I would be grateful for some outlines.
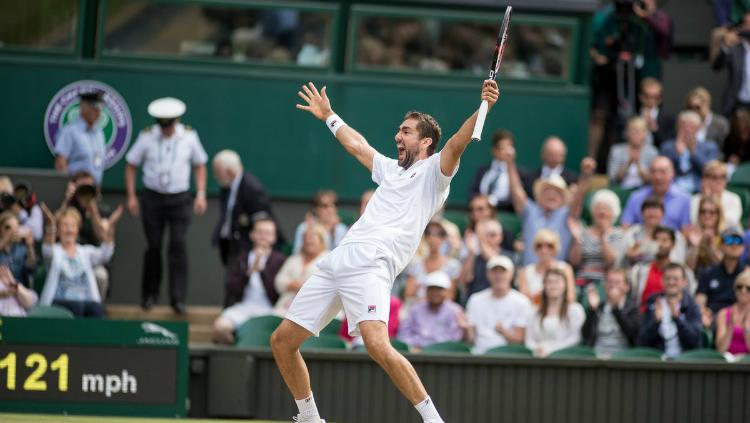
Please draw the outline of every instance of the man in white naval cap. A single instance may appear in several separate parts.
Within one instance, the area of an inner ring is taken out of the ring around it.
[[[97,90],[79,94],[80,102],[79,117],[64,127],[57,136],[54,149],[55,157],[55,166],[57,170],[71,176],[82,171],[87,172],[93,176],[97,185],[101,184],[104,167],[106,149],[104,132],[98,123],[101,111],[102,92]]]
[[[146,311],[158,301],[161,277],[161,252],[164,229],[169,225],[169,245],[168,249],[169,287],[171,305],[177,314],[185,313],[185,302],[187,287],[187,255],[185,239],[191,218],[191,211],[200,216],[206,212],[206,165],[208,157],[195,130],[179,122],[179,118],[186,112],[186,106],[181,100],[167,97],[155,100],[148,105],[148,113],[157,120],[155,124],[142,130],[126,157],[125,179],[128,211],[133,215],[141,214],[147,242],[142,275],[142,306]],[[138,198],[136,194],[136,173],[139,166],[143,167],[143,184],[145,188]],[[191,168],[194,173],[197,194],[194,201],[189,191]]]

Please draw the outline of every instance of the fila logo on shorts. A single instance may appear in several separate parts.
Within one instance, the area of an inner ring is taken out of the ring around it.
[[[369,305],[368,308],[368,313],[375,313],[376,311],[376,306],[374,305]]]

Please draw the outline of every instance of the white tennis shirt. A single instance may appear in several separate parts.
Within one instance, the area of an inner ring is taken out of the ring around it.
[[[379,249],[385,254],[394,276],[399,274],[411,260],[416,251],[427,224],[443,205],[449,194],[450,183],[459,168],[458,164],[450,176],[443,175],[440,168],[440,153],[434,154],[428,158],[416,162],[407,169],[400,168],[396,160],[388,158],[377,152],[373,159],[372,180],[379,185],[367,206],[364,213],[355,223],[341,242],[340,246],[350,244],[367,244]]]

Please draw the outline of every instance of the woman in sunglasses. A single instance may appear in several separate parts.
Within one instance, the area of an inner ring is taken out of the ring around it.
[[[725,228],[721,203],[713,197],[705,196],[699,201],[698,218],[697,225],[692,225],[685,231],[689,246],[686,259],[686,264],[698,275],[702,269],[715,265],[720,262],[722,258],[720,234]]]
[[[734,304],[719,311],[716,321],[716,349],[720,352],[725,353],[727,352],[733,355],[747,355],[750,351],[750,270],[745,270],[736,279],[734,285],[736,300]]]
[[[558,269],[565,275],[566,283],[566,294],[569,302],[574,302],[576,298],[576,292],[572,267],[567,263],[556,259],[560,246],[560,239],[558,234],[548,229],[540,229],[534,237],[533,248],[538,259],[536,263],[532,263],[519,269],[517,276],[517,282],[518,290],[531,299],[533,303],[539,304],[542,292],[544,276],[549,270]]]

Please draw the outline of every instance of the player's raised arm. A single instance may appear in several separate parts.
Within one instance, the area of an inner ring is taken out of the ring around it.
[[[474,112],[462,125],[458,131],[447,141],[441,153],[440,164],[443,175],[451,175],[456,167],[467,145],[471,142],[471,138],[477,117],[477,112]],[[492,80],[485,80],[482,89],[481,99],[487,101],[490,110],[497,101],[500,94],[496,81]]]
[[[297,93],[308,105],[298,104],[295,106],[301,110],[307,111],[325,123],[348,153],[355,157],[361,164],[371,171],[373,166],[373,159],[376,151],[366,140],[362,135],[348,125],[332,110],[325,86],[319,92],[313,83],[309,82],[308,84],[302,86],[302,90]]]

